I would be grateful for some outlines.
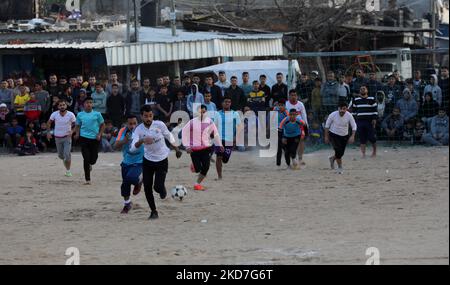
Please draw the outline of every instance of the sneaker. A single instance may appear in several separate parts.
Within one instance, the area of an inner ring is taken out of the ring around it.
[[[72,173],[70,172],[72,171],[66,171],[65,176],[68,177],[73,177]]]
[[[344,172],[343,168],[339,168],[339,166],[336,170],[336,173],[339,174],[343,174]]]
[[[200,184],[195,184],[194,186],[194,190],[197,191],[205,191],[205,188]]]
[[[82,185],[91,185],[91,181],[87,181]]]
[[[152,211],[149,217],[149,220],[154,220],[159,218],[158,212],[156,211]]]
[[[139,194],[142,188],[143,183],[142,181],[138,183],[139,184],[135,186],[133,190],[133,195],[135,196]]]
[[[130,202],[129,204],[125,204],[123,210],[122,209],[121,214],[128,214],[128,213],[132,208],[132,203]]]
[[[335,161],[334,157],[331,156],[330,158],[329,156],[330,166],[333,171],[335,168]]]

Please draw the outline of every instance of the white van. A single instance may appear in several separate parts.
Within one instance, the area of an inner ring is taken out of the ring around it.
[[[387,48],[381,50],[395,50],[397,53],[393,54],[376,55],[374,62],[377,67],[377,77],[380,79],[386,78],[390,74],[391,74],[396,70],[398,70],[403,80],[408,78],[412,78],[412,65],[411,50],[408,48]]]

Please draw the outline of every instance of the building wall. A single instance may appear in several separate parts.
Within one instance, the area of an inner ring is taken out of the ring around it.
[[[18,20],[23,19],[29,19],[34,18],[34,0],[0,0],[0,21],[6,21],[14,19]]]

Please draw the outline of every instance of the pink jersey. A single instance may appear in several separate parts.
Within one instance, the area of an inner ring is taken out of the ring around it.
[[[215,125],[211,119],[207,117],[203,119],[203,121],[200,120],[200,117],[196,117],[188,122],[182,129],[182,142],[185,147],[197,151],[202,150],[208,148],[212,146],[211,135],[213,135],[215,146],[222,146],[218,131]]]

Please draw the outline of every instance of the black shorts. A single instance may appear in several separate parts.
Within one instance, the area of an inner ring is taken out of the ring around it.
[[[233,146],[226,146],[226,142],[224,141],[222,141],[222,146],[224,147],[224,151],[221,151],[220,147],[216,146],[214,147],[215,151],[217,157],[221,157],[222,158],[222,162],[226,164],[227,163],[228,163],[231,156],[233,150]]]
[[[357,125],[357,131],[359,136],[360,144],[365,144],[369,141],[372,143],[376,143],[376,139],[375,130],[373,127],[372,122],[369,120],[358,120],[356,121]]]
[[[337,159],[341,159],[343,156],[345,152],[346,147],[348,142],[349,137],[347,136],[340,136],[331,132],[329,133],[330,141],[335,151],[335,158]]]
[[[202,150],[194,151],[191,154],[191,159],[194,166],[195,172],[198,173],[203,174],[201,175],[206,176],[209,170],[210,166],[210,158],[211,148],[207,148]]]

